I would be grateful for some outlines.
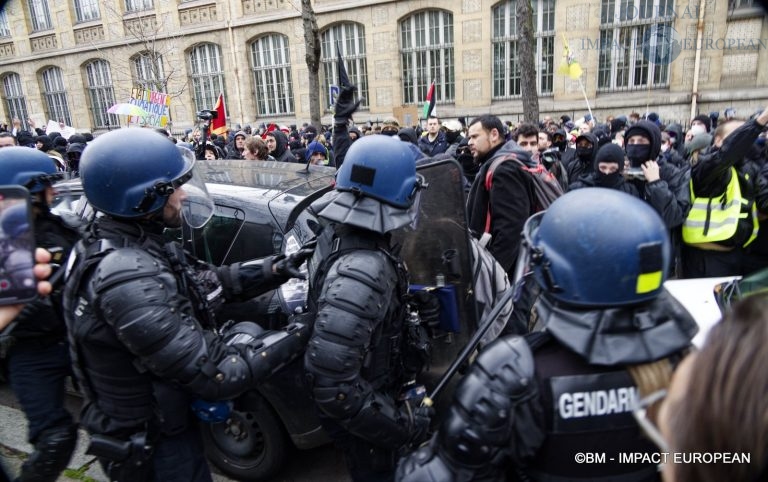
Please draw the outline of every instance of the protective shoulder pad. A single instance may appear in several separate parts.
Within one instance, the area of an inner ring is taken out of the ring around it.
[[[456,390],[450,412],[442,426],[438,437],[439,453],[446,463],[457,470],[467,470],[478,476],[502,470],[509,457],[517,461],[531,456],[540,445],[544,437],[542,416],[534,370],[533,354],[524,339],[520,337],[504,337],[491,344],[482,352]]]
[[[384,253],[378,251],[366,250],[359,250],[351,253],[342,255],[335,264],[335,268],[339,275],[356,280],[380,292],[384,292],[392,282],[396,280],[394,268],[392,264]]]
[[[488,346],[477,358],[471,373],[480,372],[478,376],[486,378],[503,393],[513,398],[517,398],[529,392],[534,382],[534,367],[533,354],[527,342],[522,337],[512,336],[502,338]]]
[[[158,276],[161,272],[161,268],[157,259],[145,251],[131,247],[126,247],[114,250],[105,256],[96,269],[93,277],[94,285],[97,293],[107,289],[117,284],[136,279]]]

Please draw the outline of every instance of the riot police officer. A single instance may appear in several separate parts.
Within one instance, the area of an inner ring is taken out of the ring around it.
[[[632,414],[638,400],[668,384],[674,366],[688,348],[697,327],[690,315],[663,287],[671,251],[667,231],[661,218],[647,203],[619,191],[600,188],[584,188],[566,194],[552,204],[548,210],[530,218],[523,231],[534,277],[543,291],[537,309],[545,330],[522,337],[503,337],[482,351],[456,390],[450,412],[429,444],[402,460],[398,468],[398,481],[523,480],[572,481],[576,480],[637,481],[658,479],[657,465],[636,458],[632,464],[620,459],[620,453],[651,454],[657,450],[649,440],[644,438]],[[584,464],[580,453],[606,454],[603,463]]]
[[[73,360],[86,400],[80,423],[91,433],[90,453],[97,455],[112,481],[211,481],[211,475],[203,454],[201,440],[190,418],[190,405],[199,397],[208,401],[229,399],[252,387],[301,352],[308,338],[308,326],[294,323],[277,332],[262,332],[255,323],[243,322],[221,332],[216,322],[216,309],[223,301],[247,299],[278,286],[287,279],[298,276],[298,267],[313,251],[306,248],[288,257],[280,256],[215,268],[191,257],[175,242],[166,242],[163,232],[166,227],[201,228],[212,215],[213,204],[203,183],[195,177],[193,151],[176,145],[150,129],[123,129],[99,136],[85,151],[79,166],[83,189],[89,203],[98,213],[73,251],[76,259],[68,272],[65,297],[65,316],[72,345]]]
[[[420,355],[411,349],[419,345],[405,335],[406,302],[408,280],[404,265],[391,238],[391,232],[412,222],[418,209],[417,199],[424,180],[415,173],[415,153],[404,142],[385,136],[367,136],[352,143],[337,174],[335,190],[328,199],[322,199],[312,206],[324,220],[330,221],[318,238],[316,252],[310,264],[310,311],[316,312],[313,333],[305,355],[305,364],[311,389],[324,427],[344,453],[351,476],[356,481],[392,480],[398,452],[404,445],[425,439],[430,417],[429,410],[398,400],[403,388],[418,372]]]
[[[11,386],[28,421],[28,439],[35,449],[22,466],[19,481],[54,481],[68,464],[76,443],[77,433],[71,414],[64,408],[65,380],[71,373],[65,324],[60,312],[60,286],[54,297],[31,301],[14,320],[13,324],[0,333],[0,344],[5,352]],[[78,238],[77,231],[49,211],[49,204],[53,198],[52,183],[58,178],[57,169],[50,157],[43,152],[25,147],[9,147],[0,150],[0,185],[22,185],[30,191],[32,204],[35,244],[51,251],[54,256],[53,262],[60,266]],[[13,216],[26,218],[28,212],[19,205],[5,210],[3,218],[3,230],[7,236],[14,236],[11,225],[18,229],[21,225]],[[27,268],[32,261],[26,255],[23,260]],[[6,265],[13,263],[13,259],[8,259]]]

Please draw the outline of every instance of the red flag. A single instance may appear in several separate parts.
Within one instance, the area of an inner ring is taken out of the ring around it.
[[[435,107],[436,100],[435,99],[435,83],[433,80],[428,91],[426,100],[423,109],[423,113],[422,118],[427,119],[432,114]]]
[[[213,134],[221,135],[226,133],[227,129],[226,110],[223,95],[223,93],[221,93],[217,101],[214,109],[217,113],[217,117],[211,120],[211,124],[210,131]]]

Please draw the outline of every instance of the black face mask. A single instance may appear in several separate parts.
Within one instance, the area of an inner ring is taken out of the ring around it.
[[[650,154],[651,146],[647,144],[632,144],[626,146],[626,155],[630,162],[630,167],[640,167],[644,163],[650,160]]]
[[[457,131],[457,132],[450,131],[446,131],[446,134],[445,134],[447,142],[450,144],[454,143],[459,137],[461,133],[461,132]]]
[[[563,151],[566,149],[566,144],[565,140],[561,140],[559,141],[553,141],[553,143],[552,145],[562,152]]]
[[[610,174],[605,174],[597,170],[596,175],[596,182],[597,186],[608,188],[612,188],[617,187],[622,179],[622,174],[619,170]]]
[[[576,150],[577,155],[582,162],[587,162],[592,160],[593,148],[591,147],[577,147]]]

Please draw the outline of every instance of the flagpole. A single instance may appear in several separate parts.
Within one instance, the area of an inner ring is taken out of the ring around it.
[[[580,76],[578,80],[579,80],[579,84],[585,100],[589,113],[589,114],[594,121],[596,126],[597,120],[592,113],[591,107],[583,84],[581,76]]]

